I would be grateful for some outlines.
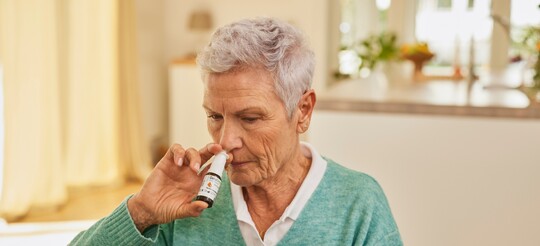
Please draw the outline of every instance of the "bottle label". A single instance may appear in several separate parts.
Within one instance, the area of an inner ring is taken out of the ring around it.
[[[213,200],[214,200],[217,195],[219,188],[221,184],[221,180],[217,177],[213,175],[206,175],[204,178],[203,183],[199,191],[198,196],[205,196]]]

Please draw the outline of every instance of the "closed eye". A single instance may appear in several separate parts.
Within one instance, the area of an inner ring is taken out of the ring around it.
[[[242,117],[241,119],[245,122],[250,123],[254,123],[258,120],[260,119],[257,117]]]
[[[216,114],[212,114],[207,116],[209,119],[210,117],[210,119],[215,121],[220,120],[224,117],[223,116]]]

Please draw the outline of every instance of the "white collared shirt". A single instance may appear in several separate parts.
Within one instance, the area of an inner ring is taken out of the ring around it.
[[[311,145],[301,142],[301,146],[303,155],[312,159],[311,167],[306,176],[297,193],[280,218],[271,225],[266,232],[263,241],[261,238],[251,217],[244,199],[241,187],[231,182],[231,191],[232,199],[238,222],[240,230],[246,245],[265,245],[263,246],[276,245],[283,238],[296,220],[309,199],[322,179],[326,169],[327,163],[317,152]]]

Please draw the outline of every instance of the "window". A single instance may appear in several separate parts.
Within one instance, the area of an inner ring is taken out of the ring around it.
[[[520,40],[524,35],[523,31],[525,27],[535,25],[540,27],[540,0],[519,1],[512,1],[511,4],[510,25],[510,29],[512,40]],[[511,56],[514,58],[520,54],[519,50],[512,46],[511,52]]]
[[[450,68],[457,62],[464,65],[469,64],[471,42],[473,42],[474,48],[475,65],[480,67],[480,69],[485,68],[489,65],[491,36],[493,26],[493,22],[490,16],[490,12],[491,0],[445,0],[419,0],[416,18],[416,31],[415,35],[417,40],[428,43],[431,50],[435,55],[426,68],[426,73],[445,73],[446,69],[435,69],[438,68]]]
[[[521,27],[529,25],[540,25],[540,0],[530,0],[526,1],[522,0],[515,0],[511,2],[511,23],[513,27]]]
[[[387,28],[388,14],[388,9],[393,1],[389,0],[373,0],[369,1],[361,0],[343,0],[341,3],[341,21],[339,28],[341,34],[340,43],[340,51],[338,55],[339,63],[339,74],[356,77],[357,76],[364,77],[369,74],[369,70],[361,71],[358,69],[362,66],[362,62],[358,54],[360,45],[360,41],[373,34],[377,34],[383,31]]]
[[[510,32],[513,40],[517,39],[521,33],[523,26],[540,24],[540,0],[401,0],[397,1],[365,0],[342,0],[341,5],[341,22],[340,26],[341,38],[341,50],[339,54],[339,66],[340,74],[349,74],[358,73],[358,67],[362,63],[353,47],[354,43],[365,38],[370,34],[379,33],[386,27],[385,22],[395,17],[394,21],[409,23],[413,27],[414,31],[407,30],[398,37],[398,45],[403,43],[403,34],[415,33],[407,41],[427,42],[431,50],[435,55],[424,68],[424,73],[435,75],[451,75],[453,65],[468,66],[472,40],[473,42],[476,71],[480,74],[487,72],[490,64],[500,63],[504,64],[519,52],[506,44],[501,47],[500,40],[492,40],[493,29],[496,24],[491,16],[492,6],[496,4],[511,7],[502,7],[508,11],[502,18],[511,24]],[[491,55],[491,49],[506,49],[510,47],[508,56],[504,54]],[[412,10],[410,16],[403,15],[403,7],[417,5]],[[397,8],[392,11],[387,11],[381,7],[386,4],[390,4],[390,9]]]

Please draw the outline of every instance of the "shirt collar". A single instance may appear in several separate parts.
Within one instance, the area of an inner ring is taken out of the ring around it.
[[[284,212],[280,219],[282,221],[288,218],[296,220],[309,199],[322,179],[323,176],[326,169],[327,163],[320,155],[310,144],[301,141],[301,147],[303,155],[312,159],[311,167],[306,176],[297,193],[289,205]],[[243,195],[242,188],[231,182],[231,194],[234,208],[237,216],[237,220],[252,224],[253,222],[248,210]]]

